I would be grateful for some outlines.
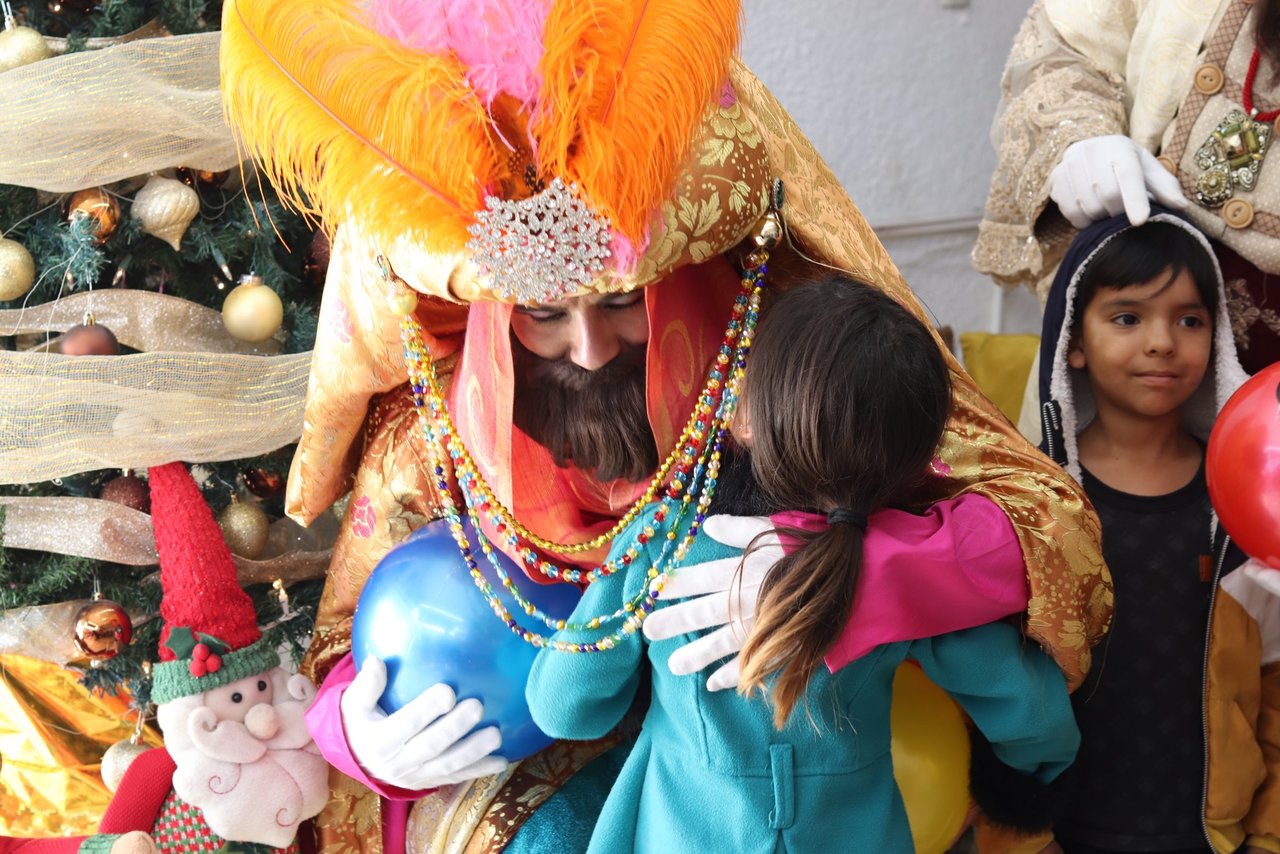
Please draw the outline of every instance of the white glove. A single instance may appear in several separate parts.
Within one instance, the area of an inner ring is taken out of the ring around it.
[[[1123,135],[1107,135],[1078,141],[1068,146],[1060,162],[1050,174],[1050,197],[1069,222],[1079,230],[1092,223],[1124,212],[1133,226],[1145,223],[1150,215],[1149,195],[1166,207],[1183,211],[1189,204],[1176,177],[1169,173],[1151,153]]]
[[[362,768],[378,781],[410,790],[433,788],[498,773],[508,766],[506,759],[490,755],[501,746],[501,736],[496,726],[470,732],[484,716],[481,701],[470,698],[457,703],[454,690],[442,682],[431,687],[389,716],[376,705],[387,684],[386,666],[380,659],[369,657],[340,700],[341,718],[351,751]]]
[[[644,634],[651,642],[712,628],[716,630],[686,644],[670,656],[669,668],[674,675],[686,675],[700,671],[726,656],[733,655],[733,659],[712,673],[707,682],[708,691],[738,688],[740,669],[739,653],[752,626],[761,585],[783,551],[776,534],[767,533],[747,557],[731,557],[680,568],[666,582],[660,594],[662,600],[689,597],[697,598],[655,610],[643,623]],[[768,517],[742,517],[719,515],[707,518],[703,526],[703,533],[726,545],[744,549],[762,532],[771,531],[774,526]],[[742,568],[739,585],[737,581],[739,564]]]

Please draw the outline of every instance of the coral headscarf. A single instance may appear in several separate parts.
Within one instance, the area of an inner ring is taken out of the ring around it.
[[[607,529],[644,491],[648,483],[601,482],[572,468],[557,468],[547,450],[511,425],[514,389],[510,333],[511,306],[490,302],[470,306],[464,347],[453,376],[450,408],[462,439],[495,495],[516,514],[520,521],[540,536],[559,542],[581,542]],[[646,395],[649,420],[660,455],[671,451],[704,383],[706,370],[717,354],[739,285],[738,276],[726,260],[717,257],[702,264],[683,267],[644,291],[650,332],[646,358]],[[603,560],[604,553],[582,556],[582,560]]]

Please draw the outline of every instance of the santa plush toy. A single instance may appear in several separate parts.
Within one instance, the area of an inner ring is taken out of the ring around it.
[[[0,851],[141,854],[154,851],[173,852],[245,851],[254,846],[296,853],[299,824],[320,812],[328,796],[328,767],[313,743],[303,717],[315,697],[315,687],[305,677],[284,672],[277,652],[261,636],[250,597],[238,586],[233,559],[197,486],[181,462],[150,469],[151,507],[163,587],[160,662],[154,667],[152,694],[166,746],[139,755],[126,772],[96,834],[87,838],[0,841]]]

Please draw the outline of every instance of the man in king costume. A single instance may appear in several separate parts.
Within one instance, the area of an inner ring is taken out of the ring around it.
[[[666,494],[692,493],[700,471],[683,458],[708,459],[719,405],[735,373],[742,314],[767,266],[803,267],[802,254],[882,288],[923,318],[923,311],[852,202],[776,100],[736,57],[740,9],[728,0],[551,0],[447,2],[436,0],[233,0],[224,7],[222,64],[227,113],[243,144],[288,199],[314,214],[334,236],[302,438],[290,477],[289,512],[305,523],[347,495],[347,508],[306,667],[323,688],[308,721],[335,771],[330,805],[317,820],[324,851],[570,851],[584,846],[610,778],[582,783],[623,737],[555,746],[508,767],[483,734],[464,735],[480,717],[449,699],[435,711],[452,736],[425,720],[414,738],[432,747],[407,767],[379,763],[366,736],[390,722],[350,701],[360,683],[349,656],[352,613],[364,580],[386,552],[469,490],[484,531],[539,582],[597,567],[632,510]],[[935,461],[932,499],[941,502],[918,541],[866,555],[866,573],[896,578],[901,608],[862,602],[826,662],[834,668],[881,642],[928,635],[1026,611],[1024,626],[1078,685],[1111,613],[1110,581],[1100,556],[1097,520],[1075,484],[1019,436],[947,353],[954,387],[953,413]],[[755,568],[730,610],[729,578],[697,599],[658,611],[671,635],[747,620],[765,568]],[[741,622],[690,643],[684,663],[691,671],[737,652]],[[737,681],[732,662],[711,677],[723,688]],[[455,442],[446,455],[427,437],[447,430]],[[602,386],[635,387],[610,398]],[[431,362],[441,387],[423,379]]]

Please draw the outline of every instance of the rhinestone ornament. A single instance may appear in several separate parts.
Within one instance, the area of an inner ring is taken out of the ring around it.
[[[567,185],[557,177],[541,191],[525,199],[510,202],[495,196],[486,196],[486,209],[476,213],[476,223],[467,229],[472,236],[466,247],[483,275],[488,278],[488,287],[502,296],[525,304],[549,302],[574,293],[604,272],[604,261],[610,257],[611,232],[608,221],[590,209],[580,197],[576,184]]]

